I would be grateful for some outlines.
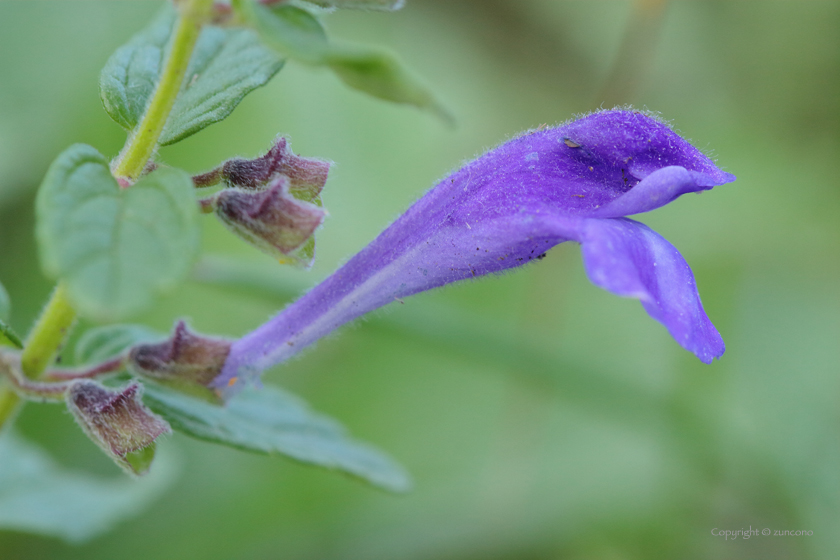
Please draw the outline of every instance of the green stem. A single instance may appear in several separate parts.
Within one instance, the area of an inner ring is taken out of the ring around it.
[[[0,386],[0,428],[8,422],[15,415],[19,408],[18,405],[21,400],[20,398],[13,390],[6,386]]]
[[[76,314],[68,299],[67,288],[63,283],[59,283],[53,292],[51,297],[44,310],[30,333],[21,356],[21,366],[24,373],[29,379],[37,379],[54,359],[70,330],[76,318]],[[0,427],[13,418],[20,407],[21,399],[16,392],[6,386],[0,386]]]
[[[124,149],[113,172],[114,176],[135,179],[139,176],[152,156],[183,82],[187,67],[208,11],[212,5],[210,0],[192,0],[182,11],[177,24],[169,55],[153,97],[142,119]]]
[[[25,375],[31,379],[37,379],[41,374],[54,359],[70,330],[76,318],[76,314],[69,301],[66,285],[60,282],[54,291],[46,307],[30,333],[21,356],[21,366]]]

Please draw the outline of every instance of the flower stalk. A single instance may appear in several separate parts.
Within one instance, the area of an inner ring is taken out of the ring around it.
[[[18,363],[15,363],[11,357],[0,354],[0,373],[12,386],[18,399],[22,396],[30,400],[45,401],[63,401],[71,383],[44,383],[32,380],[21,373]]]
[[[53,360],[71,329],[76,318],[76,314],[69,300],[67,286],[60,281],[53,293],[51,298],[27,339],[21,358],[21,367],[24,374],[31,379],[37,379]]]

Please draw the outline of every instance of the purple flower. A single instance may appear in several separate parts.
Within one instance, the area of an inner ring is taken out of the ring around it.
[[[587,274],[594,284],[621,296],[639,298],[647,312],[666,327],[677,342],[707,364],[724,353],[724,343],[703,310],[691,270],[677,250],[649,227],[624,217],[658,208],[686,193],[707,190],[735,179],[661,122],[637,111],[614,110],[595,113],[556,128],[531,131],[498,147],[446,177],[365,248],[331,276],[265,324],[234,343],[222,371],[212,384],[228,393],[270,366],[285,360],[343,324],[397,299],[456,281],[516,267],[542,257],[548,249],[566,240],[580,243]]]

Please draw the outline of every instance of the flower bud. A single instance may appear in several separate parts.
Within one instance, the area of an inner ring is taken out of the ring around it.
[[[150,411],[141,401],[142,386],[135,382],[115,391],[91,380],[79,380],[72,383],[67,392],[66,399],[68,408],[87,435],[98,445],[122,468],[131,474],[140,475],[147,473],[154,455],[156,438],[163,434],[172,432],[167,422]]]
[[[250,190],[261,190],[277,175],[285,175],[289,180],[290,193],[301,200],[312,201],[317,197],[325,185],[330,165],[327,161],[297,156],[289,148],[286,138],[279,138],[265,155],[251,160],[237,158],[227,161],[219,168],[193,178],[197,186],[210,186],[222,180],[230,186]]]
[[[317,205],[299,200],[289,194],[290,180],[284,176],[276,176],[266,191],[250,192],[239,189],[225,189],[216,196],[216,214],[228,228],[247,241],[268,253],[285,261],[290,257],[303,266],[309,266],[310,260],[295,251],[303,247],[323,221],[326,212]]]
[[[219,374],[229,352],[231,342],[224,339],[201,336],[191,332],[183,321],[178,321],[170,338],[160,343],[144,344],[133,347],[129,353],[128,366],[132,372],[151,379],[161,384],[217,403],[219,398],[216,392],[208,387],[209,383]]]

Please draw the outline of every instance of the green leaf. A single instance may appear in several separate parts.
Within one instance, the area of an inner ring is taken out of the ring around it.
[[[207,27],[203,30],[187,70],[184,84],[165,126],[160,139],[161,145],[169,145],[189,136],[210,125],[227,117],[248,93],[265,84],[282,68],[284,61],[271,50],[264,47],[254,31],[247,29],[225,29]]]
[[[203,440],[222,444],[248,451],[269,454],[281,454],[303,463],[339,470],[391,491],[406,491],[410,486],[410,480],[406,472],[383,452],[349,438],[342,426],[333,420],[314,412],[300,399],[276,388],[246,389],[222,407],[192,398],[153,384],[147,384],[144,399],[148,407],[168,421],[173,429]]]
[[[385,100],[414,105],[431,111],[444,120],[451,123],[454,119],[451,114],[436,98],[429,88],[393,54],[385,50],[350,45],[338,46],[333,45],[324,61],[340,79],[348,86]]]
[[[165,52],[175,23],[175,11],[167,4],[166,8],[160,11],[153,21],[126,44],[116,50],[106,63],[100,75],[100,98],[107,113],[126,130],[132,130],[141,120],[148,102],[153,93],[163,66]]]
[[[66,280],[73,303],[81,314],[104,320],[119,318],[141,310],[149,304],[158,293],[172,289],[186,274],[198,249],[199,241],[198,213],[190,175],[180,170],[163,168],[145,176],[129,188],[121,189],[111,175],[107,160],[91,146],[77,144],[67,149],[51,165],[39,191],[36,203],[36,233],[40,248],[42,266],[49,276]]]
[[[108,531],[114,525],[143,511],[175,481],[178,469],[163,453],[150,474],[141,480],[129,480],[123,476],[116,478],[99,478],[63,469],[39,448],[9,433],[0,434],[0,528],[58,537],[76,543],[86,541]]]
[[[21,339],[13,329],[7,324],[4,321],[0,320],[0,346],[11,346],[19,349],[23,349],[23,344]]]
[[[317,18],[305,10],[290,5],[280,4],[269,8],[259,4],[245,4],[246,17],[258,31],[262,40],[282,55],[311,65],[322,65],[329,50],[329,43],[325,32]]]
[[[268,82],[283,67],[283,60],[271,50],[264,47],[252,30],[207,26],[202,31],[187,69],[184,82],[159,140],[161,145],[168,145],[179,141],[228,116],[247,94]],[[114,53],[105,65],[100,78],[100,96],[107,113],[126,129],[131,130],[140,122],[148,102],[153,93],[168,53],[169,41],[177,14],[168,4],[151,24]]]
[[[400,9],[405,5],[405,0],[307,0],[309,3],[326,8],[337,8],[358,9],[391,11]]]
[[[125,324],[98,327],[90,329],[83,334],[78,341],[75,348],[75,359],[77,364],[100,363],[117,356],[134,345],[164,339],[167,335],[158,332],[142,325]]]
[[[311,65],[328,67],[348,86],[379,98],[394,102],[410,104],[433,112],[445,120],[452,121],[451,115],[435,97],[431,90],[393,54],[385,50],[362,46],[333,44],[327,38],[322,26],[313,15],[302,9],[284,4],[268,7],[256,4],[246,4],[246,18],[257,30],[264,41],[283,55]]]
[[[23,346],[20,338],[15,332],[7,323],[10,315],[11,305],[9,296],[2,284],[0,284],[0,346],[12,346],[21,349]]]
[[[10,317],[11,307],[11,301],[7,291],[4,286],[0,283],[0,321],[8,321]]]
[[[156,442],[154,442],[150,445],[135,452],[128,453],[124,458],[124,462],[128,464],[131,473],[137,474],[141,474],[149,472],[156,453]]]

